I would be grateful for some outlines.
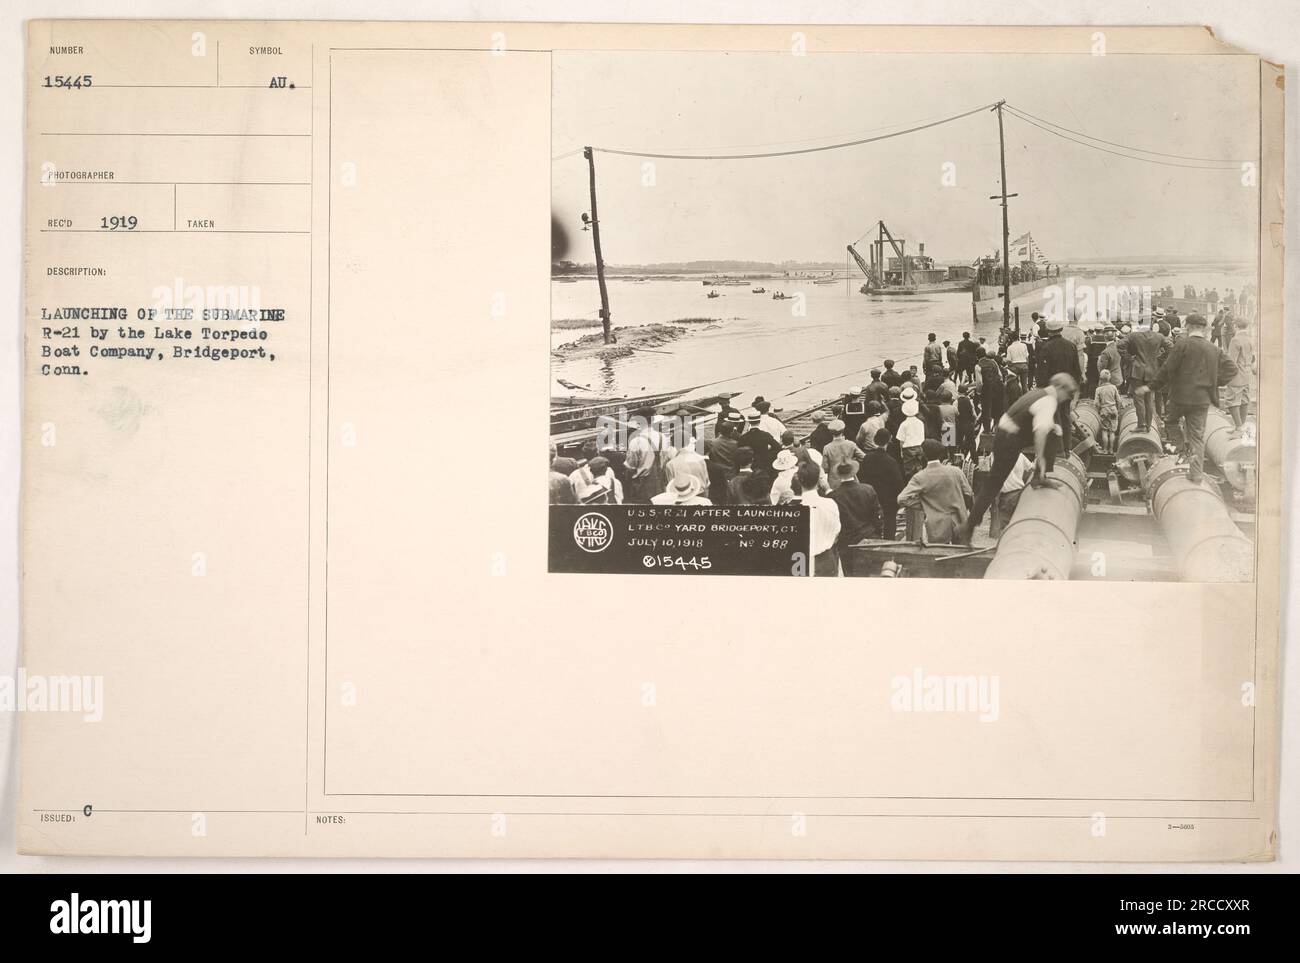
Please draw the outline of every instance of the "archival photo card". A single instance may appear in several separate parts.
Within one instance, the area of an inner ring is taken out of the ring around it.
[[[45,20],[28,25],[26,85],[21,674],[0,692],[22,709],[17,848],[29,859],[67,855],[1267,861],[1277,853],[1282,418],[1282,69],[1199,28],[1017,28],[210,21]],[[547,500],[533,472],[548,432]]]
[[[1101,32],[1083,49],[1063,55],[677,52],[555,54],[553,75],[550,469],[551,570],[849,577],[1245,582],[1254,580],[1260,365],[1258,64],[1250,57],[1109,56]]]

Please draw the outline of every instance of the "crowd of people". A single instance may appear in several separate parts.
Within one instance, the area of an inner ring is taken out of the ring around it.
[[[1257,305],[1253,285],[1247,284],[1239,293],[1229,287],[1222,296],[1216,287],[1207,287],[1198,291],[1194,285],[1184,284],[1182,291],[1183,300],[1204,301],[1208,306],[1208,310],[1219,314],[1225,311],[1249,321],[1254,319]],[[1155,297],[1166,298],[1176,298],[1174,286],[1165,286],[1153,292]]]
[[[785,426],[761,394],[742,410],[724,402],[709,439],[700,443],[676,418],[641,411],[624,450],[603,449],[590,441],[578,459],[551,456],[550,493],[553,504],[621,503],[745,505],[803,504],[810,507],[814,575],[853,574],[853,556],[842,549],[865,539],[897,539],[902,509],[909,537],[935,544],[970,544],[986,513],[994,511],[991,537],[1008,521],[1025,486],[1049,484],[1054,458],[1080,435],[1070,410],[1076,397],[1092,396],[1100,414],[1101,436],[1086,442],[1113,450],[1122,395],[1132,397],[1140,430],[1149,430],[1159,416],[1170,442],[1185,453],[1193,481],[1203,473],[1205,417],[1209,406],[1224,407],[1241,431],[1250,415],[1256,363],[1250,326],[1224,306],[1212,324],[1204,317],[1157,309],[1141,324],[1093,332],[1105,345],[1094,359],[1076,312],[1066,320],[1034,314],[1028,333],[1003,329],[995,345],[964,331],[955,344],[930,332],[919,365],[903,368],[890,359],[834,402],[812,413],[813,427],[805,438]]]

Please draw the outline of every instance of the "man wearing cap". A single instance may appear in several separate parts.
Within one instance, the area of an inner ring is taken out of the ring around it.
[[[723,425],[727,423],[732,412],[735,412],[740,418],[740,428],[743,429],[744,420],[739,410],[730,405],[730,397],[723,397],[720,402],[720,409],[718,417],[715,423],[715,433],[721,429]],[[739,430],[734,433],[738,436]]]
[[[834,439],[833,434],[826,425],[827,415],[823,409],[812,413],[811,417],[814,423],[814,427],[808,439],[808,447],[822,453],[827,444]]]
[[[696,451],[693,444],[684,444],[669,461],[665,468],[666,481],[670,486],[672,481],[683,474],[691,474],[700,481],[702,489],[708,489],[710,481],[707,460]]]
[[[1154,326],[1150,329],[1133,332],[1125,339],[1124,350],[1129,360],[1129,377],[1136,414],[1136,430],[1142,432],[1150,431],[1154,415],[1162,408],[1160,396],[1151,390],[1161,366],[1168,355],[1171,347],[1169,339]],[[1158,309],[1157,314],[1162,315],[1164,309]]]
[[[973,501],[973,493],[963,471],[942,461],[945,451],[943,444],[935,439],[925,439],[921,448],[926,465],[913,475],[898,497],[898,504],[904,508],[922,507],[924,514],[924,529],[928,542],[934,544],[956,544],[962,525],[966,522],[968,509]]]
[[[1030,387],[1029,374],[1029,363],[1030,357],[1029,348],[1023,339],[1017,338],[1008,344],[1006,352],[1006,358],[1008,366],[1019,377],[1022,387],[1026,388]]]
[[[932,331],[928,336],[927,343],[923,349],[923,361],[922,370],[928,374],[934,367],[943,368],[944,351],[943,346],[938,343],[936,334]]]
[[[761,415],[755,408],[749,408],[744,413],[747,424],[747,429],[738,440],[741,446],[750,448],[753,452],[753,466],[756,471],[770,472],[773,460],[779,448],[778,440],[760,427]]]
[[[1121,357],[1114,330],[1107,332],[1105,345],[1097,360],[1098,371],[1105,370],[1111,372],[1111,382],[1118,389],[1122,386]]]
[[[859,575],[852,554],[845,548],[865,539],[879,537],[881,518],[880,504],[873,488],[860,482],[857,477],[859,466],[855,461],[842,462],[837,466],[838,484],[829,495],[839,507],[841,530],[837,541],[841,562],[847,575]]]
[[[851,461],[859,461],[866,455],[855,443],[845,437],[846,424],[838,419],[830,423],[829,428],[833,435],[833,440],[825,446],[822,452],[822,467],[826,474],[832,491],[840,484],[836,469],[839,464]]]
[[[779,444],[781,436],[785,429],[784,425],[770,413],[771,404],[762,397],[758,395],[753,406],[760,414],[759,426],[776,440]]]
[[[881,380],[886,386],[891,388],[901,386],[903,380],[901,375],[894,367],[895,363],[893,359],[886,359],[884,362],[884,370],[881,376]]]
[[[878,431],[885,427],[887,409],[885,404],[874,400],[867,403],[867,417],[859,429],[854,440],[860,449],[869,453],[875,446],[875,438]]]
[[[652,498],[651,502],[656,505],[712,505],[711,501],[700,494],[704,488],[699,479],[692,474],[684,474],[675,478],[668,486],[666,491]]]
[[[1099,373],[1098,385],[1094,397],[1099,416],[1100,439],[1100,450],[1113,453],[1115,449],[1116,434],[1119,412],[1119,389],[1112,383],[1112,372],[1104,366]]]
[[[1186,333],[1176,341],[1157,373],[1152,387],[1158,391],[1168,386],[1169,396],[1166,406],[1165,426],[1171,441],[1183,449],[1188,462],[1188,480],[1198,484],[1203,476],[1204,432],[1208,407],[1219,404],[1218,386],[1230,382],[1238,373],[1237,365],[1219,348],[1207,339],[1208,324],[1204,316],[1192,313],[1185,320]]]
[[[1129,339],[1133,333],[1132,325],[1126,324],[1119,331],[1116,341],[1116,345],[1119,352],[1120,362],[1120,387],[1122,393],[1131,396],[1133,388],[1131,380],[1131,367],[1132,359],[1128,352],[1127,345]]]
[[[667,484],[666,465],[676,453],[666,436],[654,427],[655,417],[654,409],[644,408],[635,413],[634,423],[639,425],[628,442],[625,466],[629,474],[625,497],[629,503],[650,503],[653,497],[663,492]]]
[[[956,348],[953,347],[950,340],[944,340],[943,343],[945,367],[951,373],[955,373],[958,366],[958,358]]]
[[[899,462],[888,450],[892,435],[888,430],[883,428],[876,432],[874,449],[868,451],[859,468],[859,479],[874,490],[881,510],[881,537],[892,541],[896,536],[896,526],[898,509],[897,498],[905,483]]]
[[[994,354],[980,347],[977,351],[976,378],[979,387],[980,409],[980,422],[984,431],[991,431],[993,426],[1006,408],[1004,379],[1002,371]]]
[[[974,380],[974,369],[976,358],[976,352],[978,345],[972,341],[969,332],[963,332],[961,341],[956,345],[958,382]]]
[[[958,451],[972,458],[976,457],[977,437],[976,433],[977,417],[974,404],[970,396],[971,386],[963,383],[959,388],[956,400],[956,446]]]
[[[1078,373],[1076,377],[1081,387],[1084,384],[1088,368],[1087,339],[1085,334],[1079,324],[1079,310],[1071,307],[1068,311],[1069,324],[1064,327],[1061,333],[1062,338],[1074,346],[1078,357]]]
[[[821,495],[818,489],[820,478],[820,469],[812,462],[805,462],[798,467],[795,474],[793,503],[805,504],[811,509],[810,528],[810,552],[813,557],[810,575],[816,577],[834,577],[839,575],[840,564],[836,544],[841,528],[841,523],[838,504],[830,498]]]
[[[1237,369],[1237,374],[1225,385],[1223,402],[1234,423],[1234,435],[1239,435],[1249,414],[1249,405],[1255,393],[1254,380],[1256,372],[1256,359],[1254,345],[1246,320],[1241,317],[1234,322],[1229,314],[1224,323],[1235,326],[1235,332],[1228,342],[1227,355]]]
[[[958,385],[954,379],[955,375],[954,369],[945,370],[943,380],[939,383],[938,390],[941,396],[945,391],[954,398],[958,395]]]
[[[1063,428],[1059,420],[1060,409],[1067,408],[1071,399],[1078,393],[1078,383],[1071,374],[1059,372],[1052,375],[1047,386],[1026,392],[1000,418],[994,437],[992,463],[959,536],[960,543],[969,544],[985,513],[999,495],[1006,480],[1016,465],[1022,449],[1032,441],[1035,453],[1033,485],[1047,484],[1047,477],[1052,470],[1055,452],[1066,436],[1068,424]]]
[[[1046,386],[1054,375],[1060,373],[1068,374],[1078,383],[1082,381],[1082,370],[1079,365],[1079,355],[1074,345],[1063,337],[1063,324],[1058,317],[1049,317],[1043,322],[1048,335],[1039,352],[1039,383]]]
[[[1231,341],[1235,335],[1236,327],[1231,310],[1225,310],[1222,336],[1222,340],[1219,346],[1226,352],[1230,351]]]
[[[927,372],[924,377],[922,384],[922,388],[923,392],[938,391],[940,386],[944,383],[946,377],[944,368],[940,365],[933,365]]]
[[[736,436],[737,432],[743,429],[745,422],[741,413],[733,409],[725,414],[723,423],[717,430],[714,437],[706,445],[706,454],[710,463],[716,466],[728,481],[735,476],[737,469],[736,460],[739,443]]]
[[[863,394],[863,389],[859,384],[850,387],[843,399],[844,410],[841,419],[845,424],[845,431],[846,437],[851,439],[856,438],[858,430],[866,417],[866,404]]]
[[[884,404],[889,396],[889,386],[881,380],[881,371],[877,367],[870,370],[871,381],[863,390],[863,397],[866,402],[876,401]]]

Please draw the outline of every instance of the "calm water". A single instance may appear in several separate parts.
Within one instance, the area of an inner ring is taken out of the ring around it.
[[[870,298],[857,292],[862,280],[815,286],[811,281],[759,281],[743,286],[706,287],[695,280],[608,281],[611,312],[615,328],[695,317],[719,318],[719,327],[689,326],[692,332],[676,341],[609,362],[594,358],[552,362],[552,376],[589,387],[601,395],[635,395],[704,385],[706,391],[738,391],[744,404],[759,393],[786,411],[809,407],[870,378],[866,372],[889,356],[901,367],[918,362],[929,331],[956,343],[964,330],[996,342],[1001,317],[994,302],[981,302],[981,321],[973,324],[969,293]],[[1230,272],[1174,269],[1170,275],[1102,275],[1077,280],[1076,285],[1172,285],[1180,295],[1184,284],[1240,291],[1249,278],[1245,271]],[[599,295],[595,280],[552,284],[552,316],[557,319],[598,317]],[[1043,289],[1013,300],[1027,330],[1030,313],[1044,307]],[[776,290],[806,295],[804,317],[792,316],[793,300],[775,301],[770,296]],[[552,346],[573,341],[600,328],[552,331]],[[767,294],[750,293],[758,285],[767,288]],[[711,289],[722,293],[717,299],[706,298]],[[553,393],[571,393],[556,383]]]

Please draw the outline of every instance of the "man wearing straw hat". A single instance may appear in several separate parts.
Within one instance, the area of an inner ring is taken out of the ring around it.
[[[704,487],[696,476],[689,474],[684,474],[676,477],[668,486],[667,490],[651,499],[652,504],[659,505],[712,505],[711,501],[700,494]]]

